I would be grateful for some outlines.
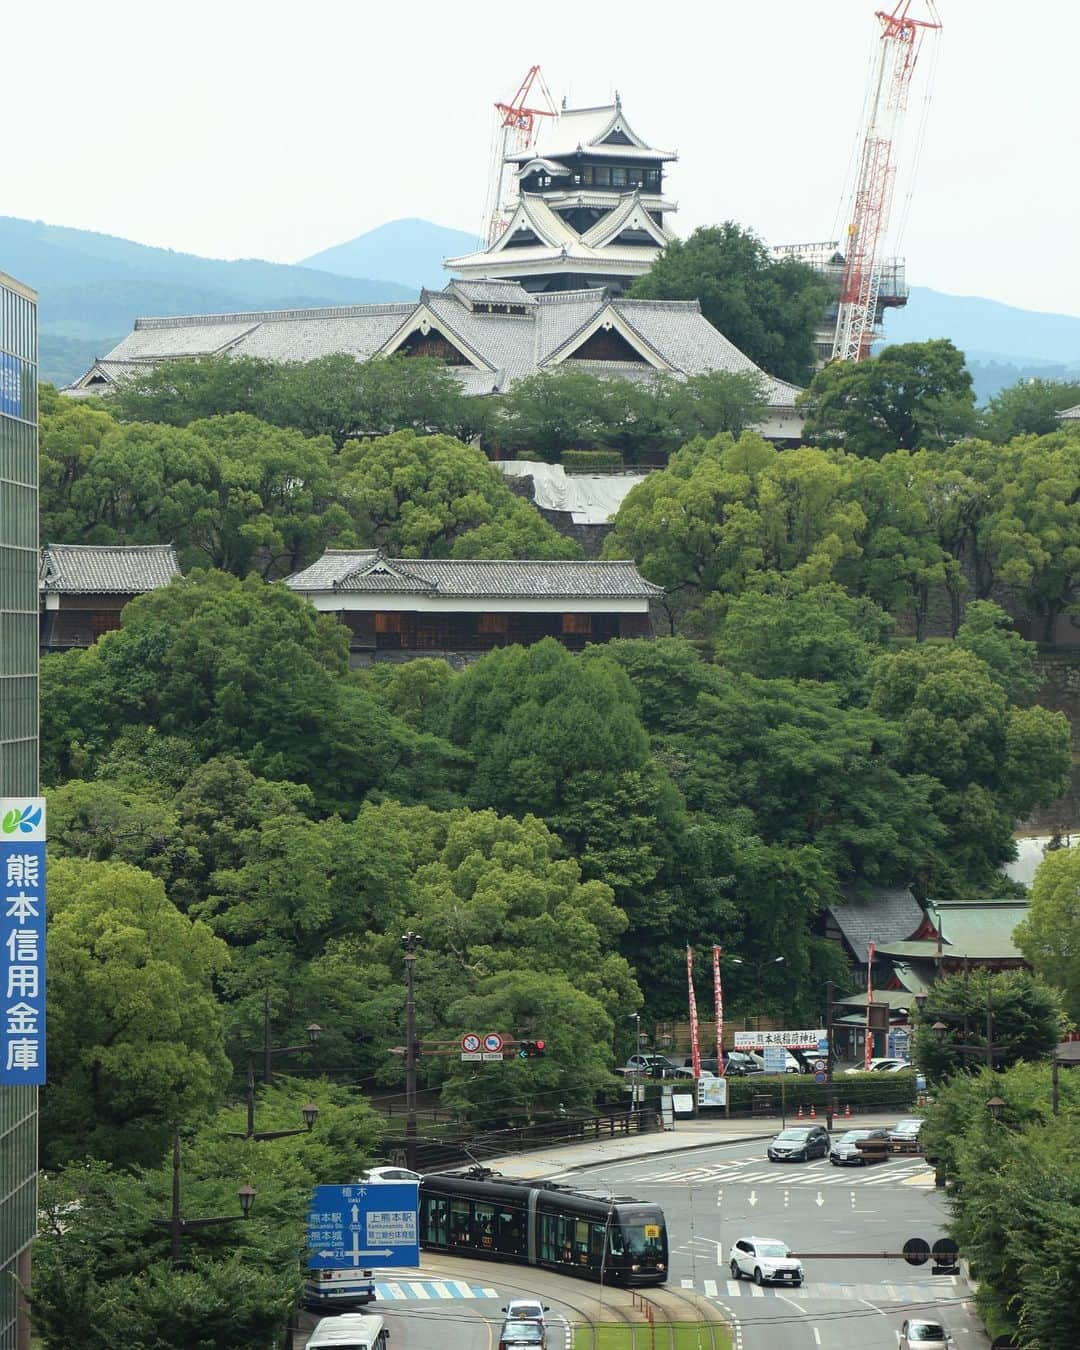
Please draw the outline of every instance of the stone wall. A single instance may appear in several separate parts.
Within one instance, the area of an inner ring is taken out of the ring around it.
[[[572,519],[571,513],[536,507],[534,499],[535,494],[534,481],[531,476],[513,477],[508,476],[505,480],[511,491],[532,503],[542,517],[560,533],[578,543],[586,560],[599,558],[604,540],[611,529],[610,524],[576,524]]]

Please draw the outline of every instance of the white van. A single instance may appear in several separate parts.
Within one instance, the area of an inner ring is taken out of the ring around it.
[[[342,1314],[321,1319],[307,1343],[307,1350],[387,1350],[389,1343],[389,1333],[381,1316],[354,1314]]]

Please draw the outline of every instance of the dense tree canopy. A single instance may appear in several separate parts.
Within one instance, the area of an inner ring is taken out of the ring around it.
[[[1074,1022],[1080,1022],[1080,847],[1057,849],[1049,852],[1037,870],[1030,892],[1030,909],[1014,933],[1017,944],[1040,978],[1061,991],[1067,1013]]]
[[[833,362],[817,372],[801,400],[806,416],[804,435],[812,443],[840,445],[853,454],[875,458],[899,449],[941,449],[971,432],[975,424],[973,387],[962,353],[947,339],[935,339],[925,342],[886,346],[880,355],[858,362]]]
[[[189,921],[168,901],[161,882],[130,865],[57,859],[50,864],[49,995],[49,1083],[42,1102],[42,1152],[48,1165],[88,1156],[121,1163],[154,1162],[166,1144],[169,1124],[195,1119],[216,1105],[230,1072],[224,1049],[221,1011],[214,998],[213,981],[228,962],[227,948],[202,924]]]
[[[1055,380],[1032,377],[1007,387],[989,399],[980,419],[980,433],[993,444],[1003,445],[1020,436],[1044,436],[1061,428],[1057,413],[1080,403],[1080,381]]]
[[[721,225],[696,229],[685,241],[671,240],[647,274],[635,281],[629,292],[631,298],[700,301],[703,315],[741,351],[771,375],[799,384],[810,378],[814,360],[813,332],[820,326],[829,298],[829,285],[819,273],[795,259],[776,259],[756,235],[729,220]]]

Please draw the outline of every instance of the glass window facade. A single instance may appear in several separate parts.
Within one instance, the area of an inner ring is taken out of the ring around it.
[[[38,448],[37,427],[37,306],[35,294],[0,272],[0,796],[35,795],[38,791]],[[37,1088],[0,1086],[0,1350],[14,1350],[28,1343],[28,1331],[18,1306],[16,1274],[25,1282],[29,1275],[27,1250],[36,1230]]]

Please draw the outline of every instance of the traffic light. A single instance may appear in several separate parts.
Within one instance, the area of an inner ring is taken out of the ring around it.
[[[532,1053],[533,1057],[544,1057],[546,1053],[546,1042],[542,1039],[532,1042]]]
[[[518,1058],[523,1059],[538,1057],[544,1057],[546,1053],[546,1041],[542,1040],[523,1040],[519,1042],[518,1054]]]

